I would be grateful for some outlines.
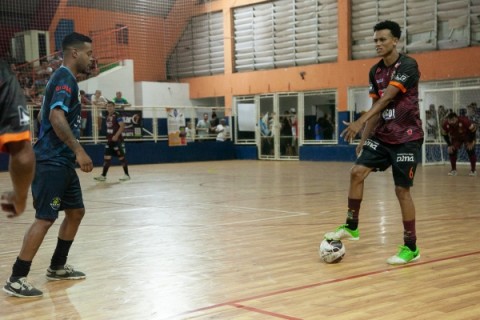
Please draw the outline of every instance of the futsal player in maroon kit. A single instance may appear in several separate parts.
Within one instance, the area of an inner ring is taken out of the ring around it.
[[[418,162],[420,158],[424,134],[422,128],[418,103],[418,87],[420,72],[416,61],[412,58],[398,52],[396,47],[401,36],[400,26],[394,21],[384,21],[375,25],[373,38],[377,55],[382,58],[379,62],[372,67],[369,74],[369,92],[373,103],[371,109],[362,115],[356,122],[346,123],[347,127],[340,135],[350,143],[363,128],[361,140],[356,150],[358,157],[350,173],[350,182],[346,223],[338,227],[335,231],[325,234],[325,239],[337,240],[342,239],[359,240],[359,214],[364,188],[364,181],[372,171],[383,171],[391,166],[395,187],[395,192],[400,205],[404,229],[404,243],[396,254],[387,259],[388,264],[404,264],[417,260],[420,256],[420,251],[416,244],[415,215],[415,207],[410,192]]]
[[[125,147],[122,134],[125,128],[125,124],[121,115],[119,112],[115,111],[115,104],[111,101],[107,101],[107,111],[108,113],[106,117],[107,137],[108,142],[105,148],[103,170],[101,175],[93,178],[98,181],[105,181],[107,173],[111,164],[112,156],[116,156],[122,165],[124,172],[124,176],[119,179],[121,181],[126,181],[130,180],[127,161],[125,157]]]
[[[447,144],[448,148],[447,147],[451,165],[451,171],[447,174],[453,177],[457,175],[456,165],[458,152],[463,145],[465,146],[467,154],[468,155],[471,167],[470,176],[476,176],[476,163],[477,159],[475,149],[475,141],[477,126],[466,117],[457,115],[456,113],[452,112],[447,116],[442,125],[442,134]]]

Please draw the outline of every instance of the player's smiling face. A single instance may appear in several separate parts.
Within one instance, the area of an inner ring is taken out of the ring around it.
[[[374,38],[375,48],[378,56],[385,57],[392,53],[393,50],[395,49],[398,42],[398,39],[392,35],[391,31],[388,29],[382,29],[384,30],[379,30],[375,31],[374,36]]]

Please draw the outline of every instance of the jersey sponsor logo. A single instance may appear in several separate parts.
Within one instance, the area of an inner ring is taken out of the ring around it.
[[[379,145],[380,144],[372,140],[369,139],[365,141],[365,146],[369,147],[374,150],[376,150]]]
[[[74,124],[74,128],[76,128],[80,127],[81,121],[81,117],[82,116],[78,115],[76,120]]]
[[[51,200],[50,205],[54,210],[59,210],[61,204],[61,200],[60,197],[55,197]]]
[[[65,84],[63,85],[56,86],[55,91],[57,92],[61,91],[65,91],[69,94],[73,93],[72,92],[72,88]]]
[[[395,119],[395,109],[393,108],[386,108],[382,113],[382,118],[385,120],[390,120]]]
[[[406,82],[409,77],[407,74],[397,74],[392,77],[392,80],[402,83]]]
[[[415,160],[414,154],[410,153],[403,153],[401,154],[397,154],[396,162],[414,162]]]
[[[29,125],[30,123],[30,118],[29,114],[27,110],[24,105],[19,105],[18,107],[19,121],[21,126]]]

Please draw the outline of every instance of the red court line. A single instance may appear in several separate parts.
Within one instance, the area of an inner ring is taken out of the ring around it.
[[[246,306],[235,303],[232,304],[232,306],[250,311],[267,315],[273,317],[290,320],[302,320],[301,318],[297,318],[284,315],[272,312],[267,311],[260,309]]]
[[[434,263],[449,260],[475,255],[479,255],[480,251],[476,251],[467,253],[420,262],[415,262],[411,264],[396,266],[359,274],[336,279],[332,279],[316,283],[269,292],[261,294],[232,301],[217,304],[186,311],[175,316],[185,315],[207,310],[209,310],[224,306],[237,306],[239,303],[277,295],[321,286],[345,281],[369,276],[379,274],[386,272],[391,272],[407,268],[415,267]],[[260,309],[254,309],[258,311]],[[244,309],[251,310],[246,308]]]

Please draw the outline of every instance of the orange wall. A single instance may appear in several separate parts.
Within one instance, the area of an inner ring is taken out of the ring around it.
[[[133,59],[135,64],[134,76],[136,81],[158,81],[162,79],[166,79],[166,69],[165,62],[171,49],[177,41],[176,37],[171,38],[162,31],[165,30],[165,25],[169,23],[169,19],[165,20],[157,17],[142,15],[132,15],[116,12],[111,12],[92,9],[66,6],[66,0],[62,0],[59,6],[50,26],[51,42],[51,47],[54,48],[54,36],[55,29],[60,19],[70,19],[74,21],[75,25],[75,31],[88,35],[90,31],[111,30],[115,28],[117,24],[122,24],[128,26],[129,33],[128,58]],[[189,17],[184,17],[172,10],[172,18],[176,19],[176,24],[181,32]],[[101,43],[94,41],[94,46],[101,46]]]
[[[226,107],[231,107],[232,96],[265,93],[293,91],[305,91],[336,88],[338,92],[338,107],[340,111],[348,109],[347,103],[348,87],[368,86],[368,70],[379,58],[360,60],[350,60],[350,12],[349,1],[338,1],[338,19],[339,23],[338,52],[338,61],[334,63],[324,63],[315,65],[251,72],[233,73],[232,56],[232,34],[231,21],[226,19],[225,30],[225,75],[184,79],[183,81],[190,83],[190,90],[191,98],[197,98],[219,96],[225,96]],[[411,55],[418,61],[422,75],[421,80],[425,81],[480,77],[480,58],[480,47],[438,51]],[[222,5],[225,16],[231,19],[232,2],[237,6],[263,1],[237,1],[226,0],[217,2]],[[305,81],[299,75],[300,71],[306,72]]]

